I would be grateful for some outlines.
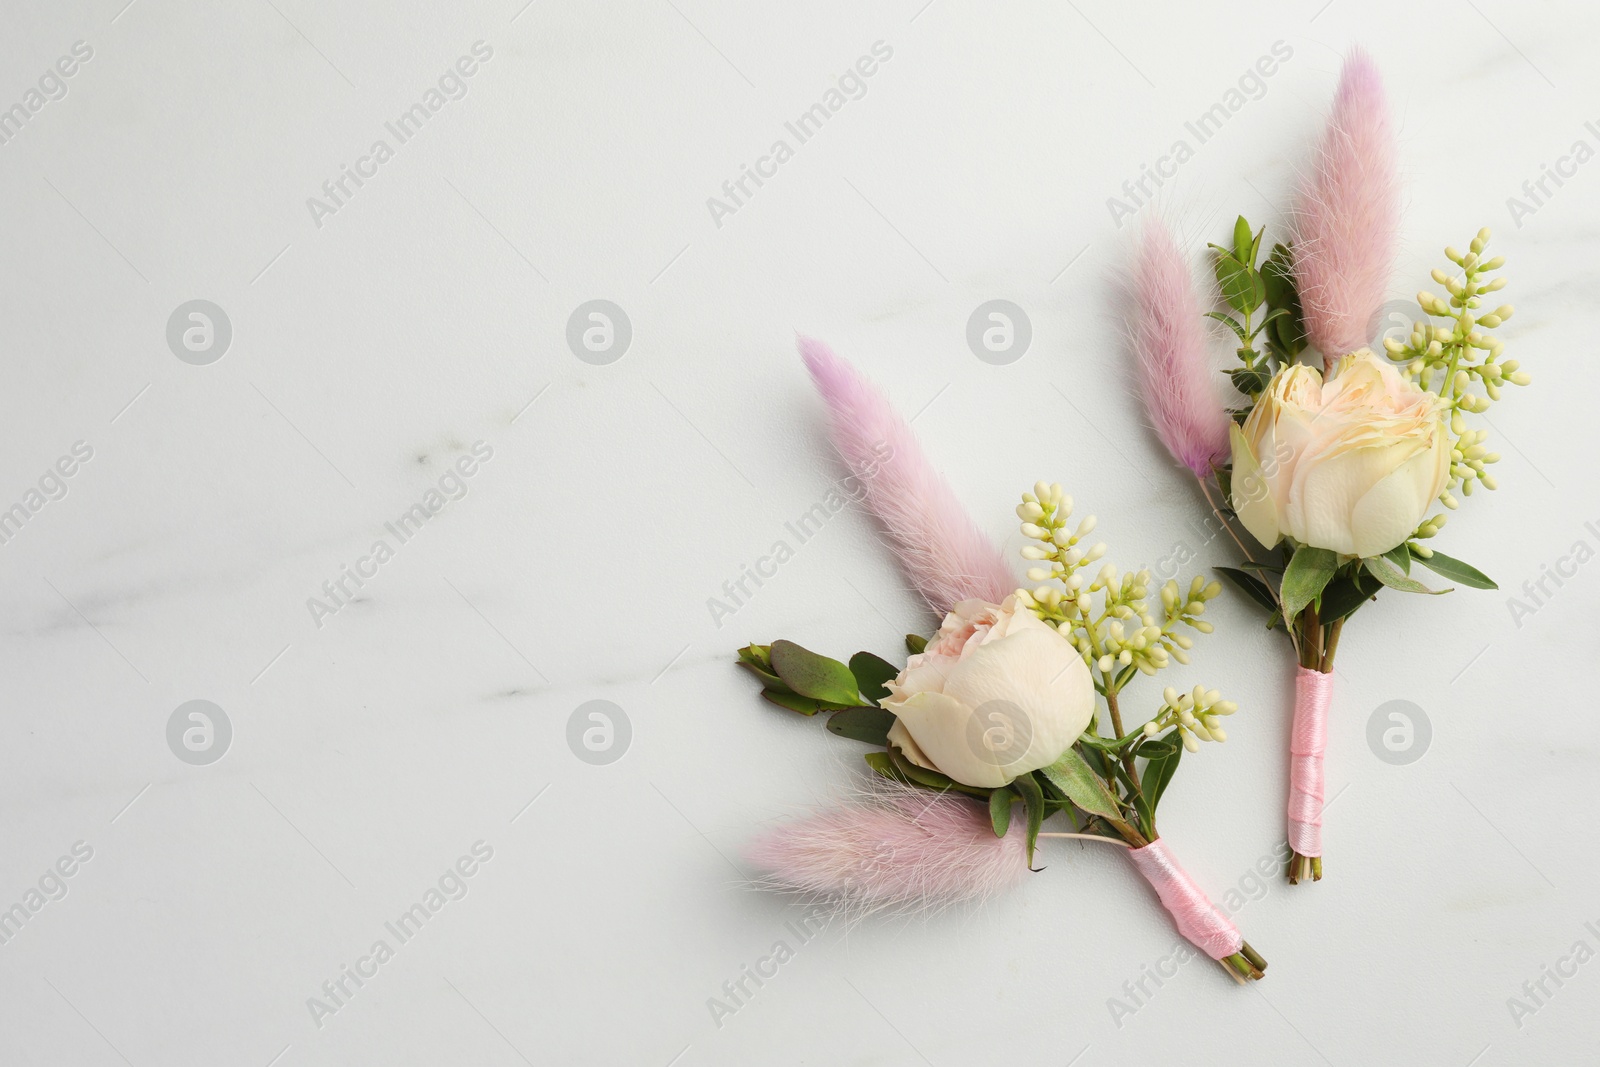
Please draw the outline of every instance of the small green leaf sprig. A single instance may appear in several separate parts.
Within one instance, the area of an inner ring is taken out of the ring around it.
[[[1527,386],[1532,378],[1516,360],[1501,360],[1505,343],[1488,332],[1511,318],[1515,310],[1509,303],[1481,313],[1484,298],[1506,286],[1506,277],[1487,277],[1504,266],[1504,257],[1482,258],[1492,233],[1485,227],[1477,233],[1465,254],[1453,247],[1445,248],[1445,256],[1461,270],[1457,275],[1435,268],[1431,277],[1447,291],[1444,297],[1428,291],[1418,292],[1417,301],[1426,318],[1417,321],[1407,340],[1385,339],[1387,356],[1424,389],[1437,393],[1444,401],[1453,440],[1449,481],[1439,500],[1452,511],[1460,505],[1452,489],[1468,497],[1478,484],[1491,491],[1498,485],[1486,468],[1501,458],[1487,448],[1488,430],[1469,428],[1464,415],[1484,413],[1506,385]],[[1444,524],[1444,514],[1427,519],[1415,534],[1419,540],[1433,536]],[[1432,554],[1427,546],[1412,543],[1412,551],[1423,559]]]
[[[1285,244],[1274,244],[1264,262],[1259,262],[1266,227],[1254,231],[1243,215],[1236,219],[1232,248],[1209,244],[1216,255],[1214,269],[1220,292],[1231,312],[1211,311],[1205,315],[1226,325],[1238,338],[1237,354],[1242,365],[1227,372],[1236,389],[1253,400],[1265,390],[1273,374],[1283,366],[1294,362],[1307,345],[1298,293],[1293,280],[1291,251]],[[1235,413],[1241,422],[1247,407]]]

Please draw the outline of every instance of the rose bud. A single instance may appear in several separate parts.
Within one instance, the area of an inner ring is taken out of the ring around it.
[[[1451,445],[1443,425],[1440,398],[1415,384],[1366,348],[1341,358],[1326,383],[1316,370],[1300,364],[1278,371],[1242,426],[1232,428],[1232,501],[1242,523],[1264,546],[1273,547],[1286,534],[1297,542],[1348,556],[1373,557],[1395,548],[1416,530],[1449,478]]]
[[[913,763],[937,771],[962,784],[986,788],[1002,787],[1018,776],[1054,763],[1079,737],[1094,717],[1095,695],[1092,679],[1080,653],[1062,636],[1011,595],[999,606],[979,600],[963,600],[949,613],[923,653],[912,656],[899,676],[887,685],[891,695],[880,703],[897,717],[887,739]]]

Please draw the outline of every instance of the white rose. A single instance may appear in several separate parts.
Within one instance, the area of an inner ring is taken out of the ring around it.
[[[899,676],[887,685],[891,694],[881,704],[897,718],[887,737],[912,763],[938,771],[965,785],[988,788],[1003,786],[1018,776],[1054,763],[1079,737],[1093,718],[1096,703],[1093,682],[1083,658],[1061,634],[1038,618],[1012,596],[999,606],[979,600],[962,601],[950,612],[922,654],[912,656]]]
[[[1264,545],[1271,548],[1286,534],[1298,542],[1349,556],[1372,557],[1396,547],[1414,531],[1447,485],[1452,447],[1443,423],[1439,398],[1415,384],[1366,348],[1341,358],[1326,383],[1317,371],[1301,364],[1279,370],[1241,427],[1232,427],[1232,503],[1243,525]]]

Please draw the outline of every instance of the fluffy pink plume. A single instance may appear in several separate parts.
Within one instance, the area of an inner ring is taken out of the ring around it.
[[[1373,59],[1357,48],[1345,60],[1330,121],[1316,152],[1314,168],[1302,190],[1295,218],[1294,265],[1307,334],[1327,363],[1368,344],[1386,294],[1394,260],[1399,218],[1396,147],[1381,78]]]
[[[767,885],[832,899],[847,911],[871,912],[882,909],[935,910],[955,903],[985,899],[1017,884],[1027,872],[1025,833],[1016,826],[1003,838],[995,837],[986,809],[967,797],[951,793],[941,794],[881,779],[859,800],[835,805],[778,828],[757,839],[747,851],[748,860],[770,874]]]
[[[833,442],[845,463],[863,484],[865,503],[888,531],[904,569],[928,604],[941,615],[961,600],[974,598],[999,603],[1019,586],[997,549],[973,522],[942,477],[931,466],[911,430],[876,389],[849,364],[816,339],[800,337],[798,349],[829,410]]]
[[[1216,376],[1207,356],[1203,320],[1189,265],[1165,226],[1153,221],[1144,228],[1134,281],[1133,339],[1145,406],[1160,439],[1172,455],[1201,479],[1208,477],[1214,464],[1225,462],[1229,454],[1229,418],[1216,383]]]

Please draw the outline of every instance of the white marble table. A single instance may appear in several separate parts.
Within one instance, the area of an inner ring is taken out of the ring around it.
[[[1,47],[0,177],[7,213],[0,267],[0,511],[19,503],[0,550],[7,697],[0,723],[0,909],[23,905],[0,949],[0,1062],[10,1065],[666,1064],[1311,1063],[1522,1064],[1582,1061],[1599,1035],[1600,966],[1569,954],[1600,949],[1592,796],[1600,778],[1592,681],[1600,510],[1593,468],[1599,166],[1571,153],[1600,148],[1595,9],[1579,3],[932,3],[752,5],[713,0],[428,4],[70,0],[11,7]],[[1243,212],[1277,227],[1347,48],[1357,42],[1383,64],[1401,122],[1408,205],[1394,297],[1419,289],[1442,247],[1493,225],[1520,312],[1504,336],[1537,381],[1493,412],[1503,488],[1471,502],[1440,543],[1499,577],[1503,591],[1383,602],[1345,636],[1332,733],[1328,879],[1308,889],[1253,873],[1280,841],[1289,669],[1250,604],[1226,599],[1192,669],[1241,703],[1229,744],[1189,761],[1164,815],[1165,833],[1272,963],[1267,981],[1241,991],[1207,965],[1128,991],[1171,952],[1176,934],[1120,858],[1052,842],[1042,872],[1003,901],[921,922],[874,920],[798,937],[805,909],[746,888],[745,840],[863,774],[857,748],[759,701],[731,657],[737,644],[786,636],[831,653],[896,650],[901,634],[931,625],[858,509],[834,515],[730,615],[709,608],[840,476],[792,342],[797,330],[825,338],[885,386],[983,525],[1014,551],[1014,495],[1040,477],[1065,482],[1124,561],[1157,560],[1180,546],[1208,567],[1230,558],[1196,523],[1201,504],[1142,423],[1121,338],[1119,287],[1138,220],[1160,211],[1197,251]],[[1033,336],[1020,361],[990,366],[967,348],[967,317],[994,298],[1024,308]],[[1368,749],[1368,718],[1394,699],[1422,708],[1433,732],[1423,759],[1393,766]],[[782,940],[795,952],[730,1015],[708,1006]],[[603,763],[581,743],[592,700],[619,708]],[[1568,574],[1523,618],[1508,602],[1549,568]],[[1567,173],[1531,211],[1508,204],[1548,167]]]

